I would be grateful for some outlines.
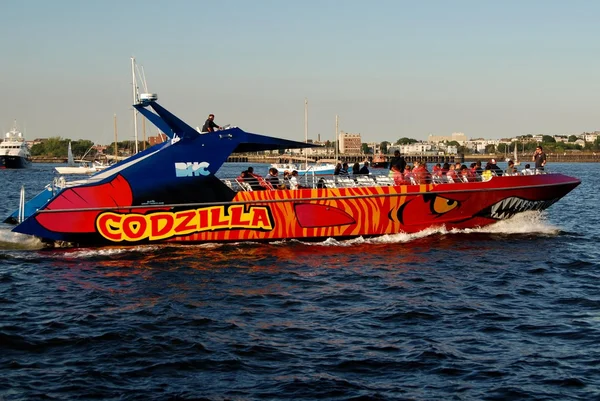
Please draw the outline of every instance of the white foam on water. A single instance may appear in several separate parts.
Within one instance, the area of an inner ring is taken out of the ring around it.
[[[13,250],[36,250],[44,248],[43,244],[38,238],[31,236],[23,234],[12,232],[10,228],[4,227],[0,227],[0,249]]]
[[[359,244],[382,244],[405,243],[434,235],[470,234],[475,233],[500,234],[539,234],[551,236],[557,235],[561,230],[547,221],[545,212],[533,211],[518,214],[509,219],[502,220],[490,225],[481,228],[461,229],[456,229],[448,230],[443,226],[429,228],[416,233],[404,233],[390,234],[369,238],[360,237],[346,240],[337,240],[333,238],[329,238],[321,242],[312,242],[296,241],[305,245],[320,246],[339,246],[343,247],[352,246]]]
[[[516,215],[509,219],[499,221],[491,225],[480,228],[472,229],[456,230],[457,233],[479,233],[502,234],[539,234],[551,236],[557,235],[562,229],[553,225],[547,220],[545,212],[535,211],[528,211]],[[456,231],[452,229],[452,234]]]
[[[97,257],[111,257],[117,255],[131,253],[135,252],[140,253],[145,253],[154,252],[162,246],[160,245],[137,245],[139,246],[121,247],[109,247],[87,248],[68,248],[61,252],[56,252],[56,257],[61,258],[81,258],[81,259]]]

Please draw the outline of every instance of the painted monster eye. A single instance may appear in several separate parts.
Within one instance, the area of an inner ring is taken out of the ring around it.
[[[451,199],[443,198],[445,197],[436,196],[431,202],[431,209],[432,213],[437,214],[443,214],[448,212],[452,210],[458,206],[459,202]]]

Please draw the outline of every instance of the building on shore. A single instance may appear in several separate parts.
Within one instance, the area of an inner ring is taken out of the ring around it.
[[[339,149],[342,154],[360,154],[362,150],[362,142],[360,133],[356,134],[341,131],[339,135]]]

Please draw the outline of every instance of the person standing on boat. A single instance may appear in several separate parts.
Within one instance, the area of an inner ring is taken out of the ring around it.
[[[202,128],[202,132],[214,132],[215,128],[220,129],[221,127],[214,122],[214,114],[209,114],[208,118],[204,124]]]
[[[390,171],[393,166],[397,166],[399,171],[403,172],[406,166],[406,162],[404,158],[400,154],[399,150],[394,151],[394,156],[390,161]]]
[[[536,150],[531,160],[535,162],[535,168],[536,172],[539,171],[544,171],[544,168],[547,160],[546,155],[543,151],[542,146],[537,146]]]

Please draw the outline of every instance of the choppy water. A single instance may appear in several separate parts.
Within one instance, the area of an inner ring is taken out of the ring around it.
[[[190,246],[150,246],[127,248],[41,250],[39,242],[9,233],[7,226],[0,226],[0,400],[56,399],[156,400],[173,399],[248,400],[260,399],[327,400],[585,400],[600,399],[600,295],[599,206],[600,164],[565,164],[552,167],[583,179],[580,187],[542,214],[530,213],[482,230],[451,232],[436,230],[417,234],[308,244],[300,242]],[[0,171],[0,212],[2,217],[17,206],[20,186],[24,182],[30,197],[52,179],[52,165],[36,165],[28,171]]]

